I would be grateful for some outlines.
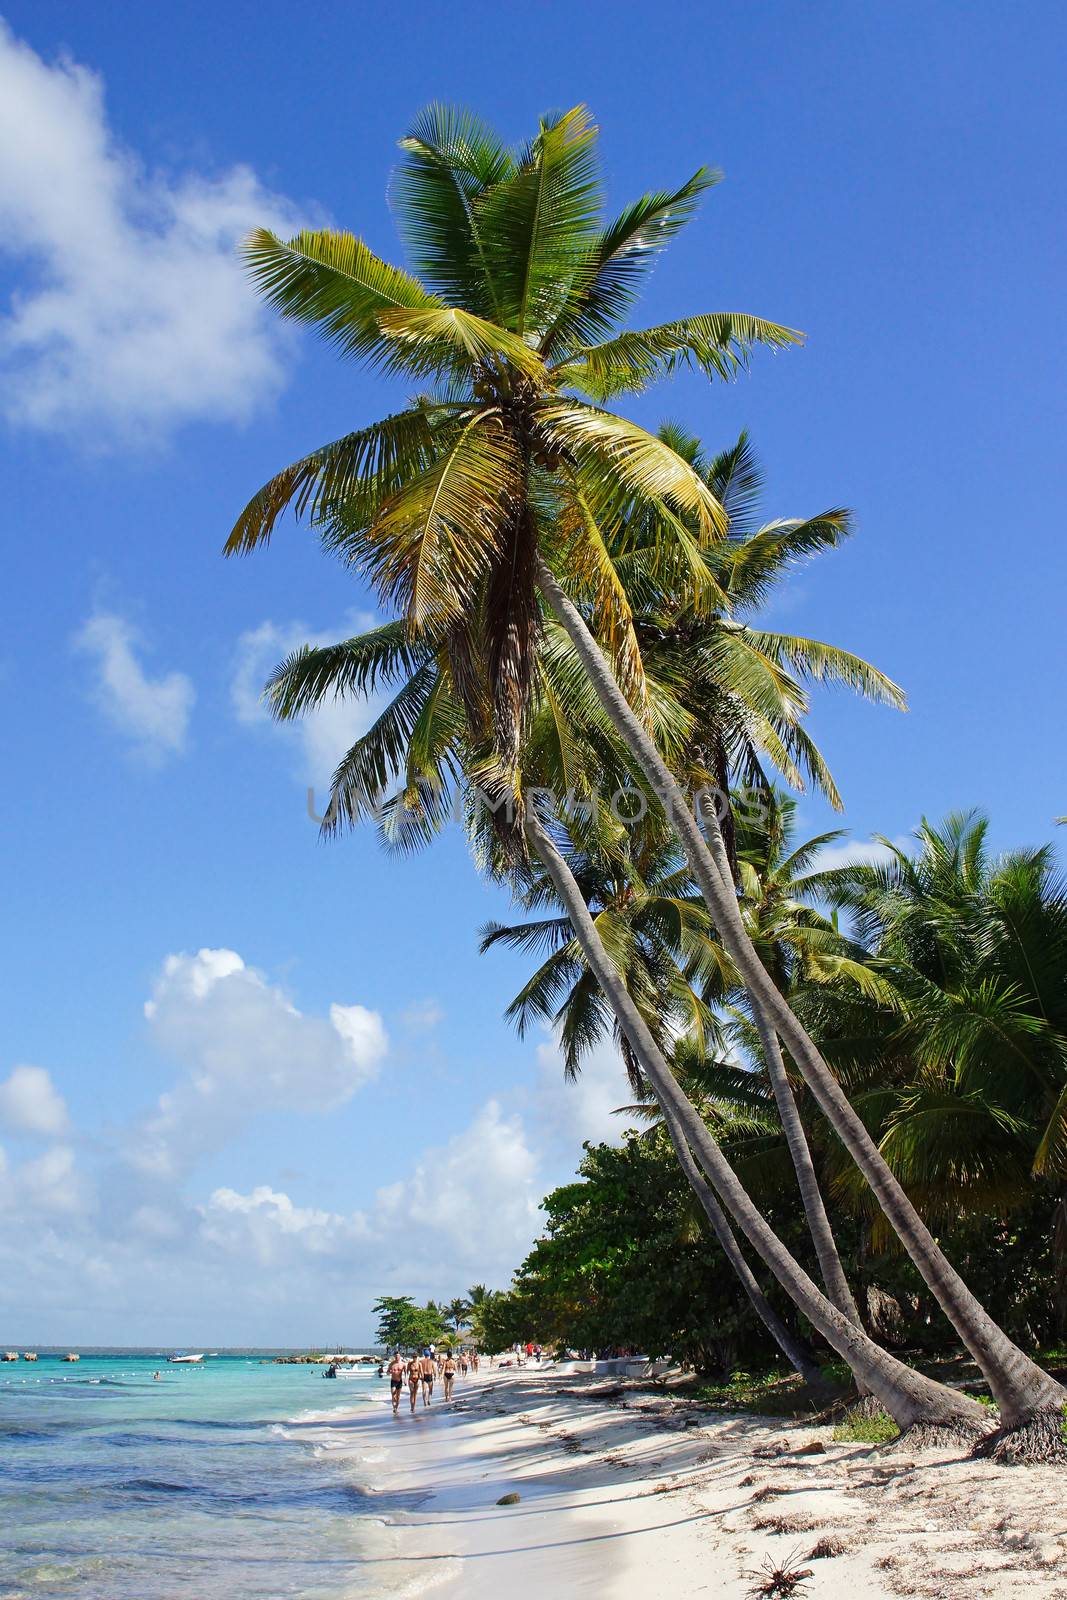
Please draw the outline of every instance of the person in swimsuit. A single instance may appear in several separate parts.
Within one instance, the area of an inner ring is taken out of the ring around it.
[[[400,1357],[399,1352],[395,1352],[388,1368],[388,1374],[390,1382],[391,1401],[393,1414],[397,1414],[399,1407],[402,1391],[404,1376],[404,1365]]]
[[[423,1405],[427,1406],[431,1403],[435,1373],[436,1362],[428,1351],[423,1356],[419,1363],[421,1377]]]
[[[453,1392],[457,1368],[457,1364],[451,1352],[447,1353],[443,1365],[444,1398],[447,1403],[453,1398]]]
[[[407,1371],[411,1413],[415,1412],[421,1375],[420,1363],[418,1357],[412,1357],[408,1364]]]

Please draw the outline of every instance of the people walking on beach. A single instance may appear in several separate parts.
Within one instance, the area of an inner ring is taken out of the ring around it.
[[[421,1378],[421,1362],[417,1356],[413,1356],[409,1362],[407,1372],[411,1413],[415,1412]]]
[[[427,1406],[431,1403],[436,1366],[435,1359],[427,1349],[419,1363],[421,1377],[423,1405]]]
[[[402,1391],[404,1376],[404,1364],[400,1357],[399,1352],[395,1352],[388,1368],[392,1409],[394,1415],[398,1413]]]
[[[466,1377],[468,1370],[468,1357],[465,1350],[460,1352],[458,1363],[459,1375]]]
[[[446,1402],[452,1400],[457,1366],[455,1359],[450,1351],[446,1356],[443,1365],[444,1398]]]

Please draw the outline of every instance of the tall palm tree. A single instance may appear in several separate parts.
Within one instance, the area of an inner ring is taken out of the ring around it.
[[[416,656],[389,626],[341,644],[296,652],[276,672],[268,688],[274,711],[283,718],[301,714],[338,688],[358,692],[373,684],[399,682],[391,702],[338,766],[330,808],[334,828],[372,811],[375,793],[389,794],[391,776],[399,768],[399,787],[381,806],[382,835],[395,848],[410,849],[431,839],[454,809],[450,791],[457,787],[467,794],[483,774],[484,762],[453,691],[445,657],[423,645]],[[669,1134],[712,1227],[745,1280],[746,1268],[705,1175],[710,1175],[724,1205],[795,1304],[903,1427],[922,1426],[975,1437],[987,1424],[982,1407],[907,1368],[872,1342],[860,1328],[825,1298],[752,1205],[691,1103],[687,1100],[588,913],[581,891],[533,807],[526,807],[524,821],[534,859],[542,861],[575,932],[584,959],[619,1022],[623,1040],[657,1093]],[[586,684],[565,651],[544,650],[536,665],[535,692],[518,778],[527,787],[536,781],[559,793],[566,782],[587,796],[593,786],[584,760],[597,751],[598,775],[612,781],[627,771],[625,751],[601,736]],[[507,872],[512,862],[480,803],[466,809],[476,852],[490,871]],[[673,720],[668,696],[650,679],[650,701],[665,724]],[[589,826],[594,828],[600,815],[594,806]]]
[[[552,878],[556,892],[565,907],[588,964],[609,1000],[628,1044],[656,1094],[669,1134],[680,1155],[688,1148],[691,1160],[682,1164],[702,1200],[709,1192],[708,1184],[701,1181],[701,1168],[748,1240],[804,1315],[849,1365],[859,1382],[881,1402],[902,1428],[976,1439],[985,1431],[980,1406],[922,1375],[887,1354],[820,1292],[750,1200],[709,1129],[679,1085],[601,940],[577,883],[544,823],[532,809],[525,821],[531,844]]]
[[[939,1251],[802,1026],[763,969],[739,919],[725,845],[715,817],[706,818],[706,840],[658,748],[630,607],[612,559],[613,547],[640,507],[671,533],[673,555],[708,601],[720,591],[700,552],[724,531],[723,507],[679,452],[602,406],[684,363],[725,376],[744,363],[753,344],[785,345],[798,337],[783,327],[741,315],[700,315],[633,332],[620,326],[655,247],[676,232],[711,179],[703,170],[674,193],[646,196],[606,228],[599,221],[593,126],[582,107],[543,124],[531,146],[515,155],[472,119],[434,108],[408,138],[396,192],[406,243],[424,282],[385,263],[351,235],[305,234],[287,244],[262,231],[249,246],[249,265],[263,292],[282,313],[317,326],[345,352],[435,386],[400,414],[328,445],[278,474],[252,499],[230,536],[229,550],[249,550],[265,540],[288,505],[312,515],[328,544],[363,570],[388,603],[400,606],[412,636],[431,636],[447,648],[454,689],[502,784],[515,784],[539,638],[540,596],[565,630],[605,711],[670,815],[702,893],[758,1010],[785,1044],[930,1286],[983,1368],[1011,1426],[1034,1420],[1039,1443],[1050,1446],[1064,1392],[1003,1336]],[[575,578],[586,616],[561,586],[555,569]]]
[[[527,704],[539,617],[535,564],[540,538],[537,508],[549,502],[635,683],[641,670],[627,607],[604,543],[612,528],[635,503],[677,524],[697,571],[699,554],[680,519],[690,515],[706,543],[722,531],[723,511],[697,473],[668,444],[594,402],[632,391],[685,364],[727,378],[745,363],[753,345],[785,346],[799,341],[794,331],[748,315],[700,313],[636,332],[621,324],[654,257],[690,217],[717,175],[702,168],[675,191],[645,195],[605,226],[602,219],[595,128],[584,106],[543,122],[531,145],[516,153],[468,114],[432,105],[405,139],[393,195],[405,244],[418,276],[390,266],[349,233],[306,232],[286,243],[262,229],[247,243],[246,258],[256,285],[283,315],[314,325],[342,351],[430,389],[405,410],[325,446],[277,474],[249,503],[230,536],[229,551],[246,551],[267,540],[280,514],[290,506],[316,520],[345,559],[358,562],[417,632],[428,626],[446,633],[471,723],[485,723],[499,754],[514,765]]]
[[[703,1042],[712,1019],[692,982],[707,961],[722,953],[709,937],[709,924],[702,903],[693,895],[686,870],[679,870],[678,849],[670,837],[647,830],[629,833],[626,852],[608,850],[587,837],[583,845],[569,839],[568,864],[594,917],[597,931],[661,1050],[668,1053],[673,1028],[684,1027]],[[558,1024],[566,1075],[577,1076],[583,1057],[611,1025],[636,1094],[645,1087],[636,1060],[584,955],[567,916],[557,914],[510,926],[491,922],[482,932],[482,953],[499,944],[527,951],[549,951],[506,1011],[522,1035],[534,1017]],[[675,1129],[668,1129],[681,1169],[702,1202],[713,1231],[755,1311],[783,1353],[808,1384],[818,1389],[822,1381],[818,1363],[773,1309],[748,1266],[727,1219],[702,1180],[688,1146]],[[536,910],[560,904],[550,876],[533,865],[509,876],[525,910]]]
[[[1067,1460],[1067,1446],[1062,1427],[1065,1390],[1004,1334],[953,1268],[899,1183],[808,1032],[764,968],[742,920],[735,893],[728,850],[715,811],[706,807],[700,820],[689,808],[686,796],[648,732],[631,707],[587,623],[543,559],[539,558],[538,574],[543,594],[570,638],[603,707],[663,803],[727,951],[735,963],[757,1014],[788,1049],[824,1115],[848,1152],[921,1275],[986,1377],[1000,1409],[1002,1426],[997,1438],[982,1447],[999,1460]]]

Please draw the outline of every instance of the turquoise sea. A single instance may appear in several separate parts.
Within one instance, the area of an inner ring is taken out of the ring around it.
[[[224,1352],[195,1367],[168,1365],[159,1351],[84,1352],[76,1365],[42,1353],[37,1363],[0,1364],[0,1595],[6,1600],[189,1600],[283,1600],[283,1596],[322,1600],[382,1592],[361,1566],[387,1505],[380,1495],[371,1502],[355,1481],[354,1467],[314,1440],[329,1435],[329,1414],[384,1402],[386,1392],[373,1367],[356,1379],[327,1382],[318,1367],[276,1365],[262,1352]],[[318,1423],[301,1438],[293,1425]]]

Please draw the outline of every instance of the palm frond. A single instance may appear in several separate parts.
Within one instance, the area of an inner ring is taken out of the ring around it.
[[[425,282],[450,299],[496,320],[500,315],[491,256],[483,239],[478,204],[485,191],[514,175],[514,157],[497,135],[470,112],[437,103],[425,108],[399,145],[405,156],[393,178],[391,193],[408,256]]]
[[[602,401],[620,394],[639,392],[653,382],[683,367],[695,367],[709,376],[730,380],[747,366],[752,347],[758,343],[777,349],[802,342],[802,335],[783,326],[747,315],[721,313],[692,316],[642,330],[624,332],[600,344],[576,348],[554,371],[559,382],[582,389]]]
[[[314,326],[344,354],[399,366],[396,343],[383,333],[379,321],[381,312],[393,309],[429,309],[442,304],[413,277],[383,261],[360,240],[347,232],[303,231],[287,243],[265,228],[252,231],[241,252],[257,290],[282,315]]]

